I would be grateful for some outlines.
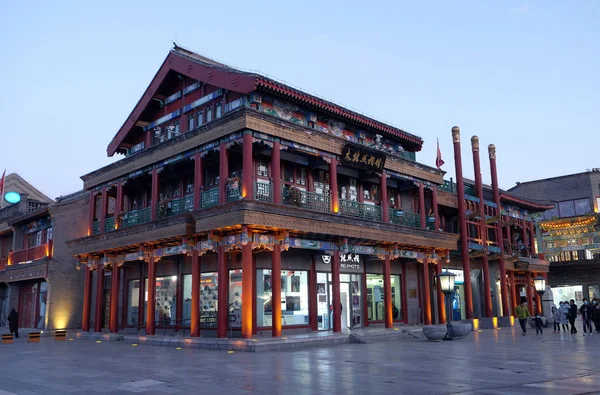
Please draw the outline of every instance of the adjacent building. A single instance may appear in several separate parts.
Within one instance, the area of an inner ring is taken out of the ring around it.
[[[515,187],[511,188],[511,192],[525,197],[537,199],[542,198],[553,202],[551,208],[537,218],[539,224],[537,238],[538,245],[546,258],[550,263],[550,281],[555,302],[573,299],[580,305],[583,298],[600,298],[600,225],[598,221],[598,212],[600,204],[600,169],[593,169],[586,172],[519,183]]]
[[[29,184],[16,174],[6,176],[6,183],[3,206],[0,210],[0,326],[7,326],[6,317],[12,308],[19,312],[19,327],[29,329],[58,329],[78,327],[81,319],[81,299],[78,294],[82,285],[82,275],[73,270],[74,259],[64,241],[85,232],[77,223],[87,226],[87,194],[76,194],[61,198],[54,202]]]

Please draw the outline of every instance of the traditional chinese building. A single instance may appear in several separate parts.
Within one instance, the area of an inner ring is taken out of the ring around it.
[[[598,209],[600,202],[600,169],[593,169],[587,172],[519,183],[511,189],[513,193],[532,198],[544,198],[553,201],[551,208],[537,218],[539,224],[537,238],[540,249],[550,262],[549,280],[552,286],[553,297],[556,302],[573,299],[580,305],[583,298],[600,298],[600,225],[598,221]]]
[[[424,307],[431,311],[430,277],[457,245],[458,234],[439,230],[446,215],[438,212],[438,189],[444,185],[443,172],[415,161],[423,142],[419,137],[255,73],[244,72],[175,46],[119,131],[108,146],[107,155],[122,154],[123,159],[81,177],[90,197],[87,232],[68,242],[85,273],[82,330],[138,331],[152,336],[158,328],[190,328],[192,336],[238,336],[248,338],[260,331],[281,337],[282,331],[334,330],[379,325],[392,326],[394,321],[407,323],[432,322]]]
[[[536,252],[534,216],[551,207],[547,202],[521,197],[500,189],[498,183],[495,145],[490,144],[488,148],[492,186],[482,184],[478,136],[471,137],[471,144],[475,175],[474,181],[463,178],[460,132],[458,127],[452,128],[457,183],[446,183],[439,193],[440,211],[446,216],[454,219],[454,223],[445,225],[445,231],[457,231],[461,235],[458,250],[452,252],[447,265],[456,276],[455,292],[452,301],[453,320],[478,319],[481,328],[493,328],[497,326],[512,326],[513,309],[524,297],[527,301],[531,312],[542,304],[533,287],[533,277],[547,275],[549,263]],[[441,309],[438,315],[443,316]]]
[[[88,226],[85,216],[87,212],[87,195],[73,195],[53,201],[15,174],[10,174],[7,178],[4,206],[0,211],[0,326],[6,326],[6,315],[14,308],[19,314],[19,324],[20,328],[43,329],[57,329],[78,327],[81,315],[81,298],[77,294],[81,292],[82,280],[80,275],[72,270],[74,260],[65,242],[65,237],[69,239],[86,230],[76,227],[78,223]],[[75,209],[83,206],[83,215]]]

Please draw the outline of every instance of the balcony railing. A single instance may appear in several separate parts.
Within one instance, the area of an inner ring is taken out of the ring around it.
[[[100,233],[100,221],[95,221],[93,224],[93,234],[97,234]]]
[[[264,202],[270,203],[273,201],[272,190],[271,184],[269,183],[256,182],[255,185],[254,195],[256,200]]]
[[[111,218],[107,218],[105,222],[105,232],[109,232],[115,230],[116,217],[111,217]]]
[[[389,213],[390,222],[394,224],[413,227],[420,228],[420,218],[418,214],[401,210],[390,208]]]
[[[232,188],[228,188],[227,191],[227,202],[231,202],[240,200],[242,195],[241,194],[239,187],[234,187]]]
[[[169,202],[167,211],[165,216],[173,216],[193,211],[194,206],[193,195],[189,195],[183,198],[173,199]]]
[[[437,188],[441,191],[452,193],[456,193],[456,185],[454,182],[446,180],[444,180],[444,183],[440,186]]]
[[[218,188],[211,188],[213,189],[206,190],[201,192],[201,208],[207,208],[215,206],[219,204],[219,193]]]
[[[330,212],[330,199],[328,195],[321,194],[313,192],[304,191],[296,188],[297,189],[284,189],[282,199],[284,205],[299,207],[314,211],[326,213]]]
[[[381,206],[371,205],[343,199],[340,199],[339,202],[340,205],[339,209],[341,215],[352,217],[365,219],[375,221],[381,221]]]
[[[121,225],[123,228],[136,225],[150,222],[151,216],[151,209],[149,206],[148,208],[132,211],[123,214],[123,217]]]
[[[18,251],[13,252],[11,255],[11,260],[12,264],[17,264],[31,261],[43,258],[50,255],[51,246],[48,244],[44,244],[42,245]]]
[[[3,270],[4,270],[8,263],[8,257],[4,257],[6,258],[0,258],[0,271]]]

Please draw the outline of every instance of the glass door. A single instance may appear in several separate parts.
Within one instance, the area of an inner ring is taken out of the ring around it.
[[[328,273],[317,273],[317,293],[316,297],[317,299],[317,326],[319,331],[325,330],[330,330],[331,328],[330,302],[329,298],[330,292],[329,293],[330,288],[328,280]]]

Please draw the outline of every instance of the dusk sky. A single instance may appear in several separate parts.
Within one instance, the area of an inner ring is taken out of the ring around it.
[[[454,175],[451,127],[458,124],[462,131],[464,176],[473,178],[470,136],[480,136],[483,180],[490,182],[487,145],[493,142],[497,146],[500,186],[507,189],[517,182],[578,172],[600,166],[598,154],[600,115],[600,2],[595,0],[522,2],[518,1],[407,2],[321,1],[286,2],[108,1],[97,2],[77,1],[0,1],[0,86],[5,92],[0,98],[1,135],[0,171],[15,172],[52,198],[82,189],[80,176],[124,157],[107,158],[106,147],[126,119],[172,47],[172,42],[236,67],[255,70],[423,137],[425,144],[416,160],[434,167],[437,137],[442,150],[447,180]]]

